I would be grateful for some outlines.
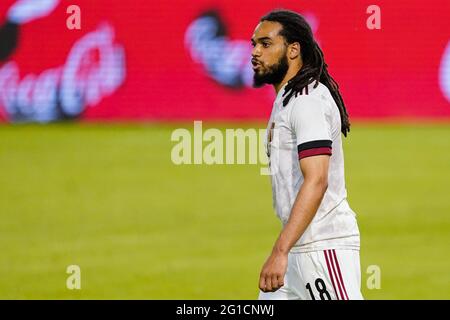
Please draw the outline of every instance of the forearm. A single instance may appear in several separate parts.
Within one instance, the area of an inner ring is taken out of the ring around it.
[[[314,179],[312,180],[305,180],[298,193],[290,214],[289,220],[281,232],[274,246],[273,251],[280,253],[287,254],[289,251],[303,234],[313,219],[319,207],[327,188],[327,181],[323,179]]]

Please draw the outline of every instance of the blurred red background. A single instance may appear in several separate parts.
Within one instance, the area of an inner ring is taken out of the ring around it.
[[[103,0],[63,1],[48,15],[20,26],[19,44],[8,59],[0,62],[0,72],[9,62],[14,62],[19,70],[19,83],[29,75],[38,75],[49,69],[64,66],[75,43],[88,34],[98,29],[103,22],[107,22],[115,33],[114,42],[125,49],[124,79],[114,91],[104,95],[94,103],[86,103],[85,108],[79,116],[83,119],[165,120],[210,119],[264,119],[268,117],[274,95],[272,88],[255,89],[247,85],[236,88],[230,88],[211,78],[201,63],[194,61],[185,41],[186,32],[191,23],[204,11],[214,9],[222,18],[227,30],[226,41],[249,41],[260,17],[269,11],[279,7],[291,9],[306,15],[312,21],[316,37],[323,49],[330,72],[339,84],[351,118],[363,119],[396,118],[450,118],[450,102],[445,98],[444,87],[450,88],[449,69],[444,69],[444,51],[449,44],[450,26],[449,22],[450,2],[446,0],[420,1],[376,1],[381,10],[381,30],[369,30],[366,26],[367,8],[373,2],[352,0],[276,1],[242,0],[157,1],[134,0],[130,2]],[[69,30],[66,26],[66,7],[76,3],[81,9],[81,30]],[[6,22],[8,10],[16,1],[4,0],[0,4],[1,21]],[[17,85],[9,80],[0,82],[0,96]],[[0,97],[0,117],[4,120],[10,119],[4,101]],[[247,62],[251,57],[239,56]]]

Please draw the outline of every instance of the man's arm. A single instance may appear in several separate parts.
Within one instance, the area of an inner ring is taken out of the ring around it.
[[[273,248],[272,252],[263,267],[260,276],[259,286],[262,291],[267,292],[272,292],[277,290],[284,285],[284,278],[287,267],[287,258],[290,250],[302,235],[314,217],[319,207],[328,186],[328,179],[329,155],[316,155],[318,156],[307,157],[300,160],[300,168],[303,173],[304,181],[299,191],[291,211],[289,219],[287,223],[281,232]]]

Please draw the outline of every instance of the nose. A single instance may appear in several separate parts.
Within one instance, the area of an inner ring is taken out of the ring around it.
[[[261,54],[261,52],[258,45],[255,45],[253,48],[251,54],[253,59],[254,58],[259,57]]]

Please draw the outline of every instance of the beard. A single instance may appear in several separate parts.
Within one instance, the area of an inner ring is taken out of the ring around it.
[[[265,84],[276,84],[281,82],[284,78],[289,68],[287,56],[284,53],[277,63],[269,67],[262,73],[255,72],[253,79],[253,87],[257,88],[261,87]]]

